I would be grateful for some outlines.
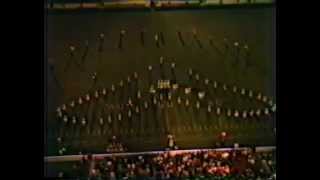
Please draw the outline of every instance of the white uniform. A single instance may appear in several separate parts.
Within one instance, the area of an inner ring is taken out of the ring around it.
[[[189,106],[189,101],[190,100],[186,99],[185,104],[187,106]]]
[[[198,100],[196,104],[197,109],[201,108],[200,107],[200,102]]]
[[[248,117],[247,116],[247,111],[243,111],[242,116],[244,118]]]
[[[205,79],[205,85],[208,85],[209,83],[209,79]]]
[[[103,88],[102,93],[104,95],[106,95],[106,90],[107,89]]]
[[[261,110],[259,109],[256,110],[256,115],[259,116],[260,116],[261,112]]]
[[[216,111],[217,115],[220,115],[221,113],[221,108],[219,107],[217,107]]]
[[[236,93],[237,91],[237,87],[235,86],[233,86],[233,92]]]
[[[144,103],[145,110],[146,109],[148,108],[148,104],[146,100]]]
[[[195,77],[198,82],[199,79],[199,74],[195,74],[197,75]]]
[[[100,126],[101,125],[105,124],[104,123],[104,120],[101,116],[99,119]]]
[[[226,91],[227,89],[227,85],[225,83],[223,86],[223,90]]]
[[[76,124],[76,117],[74,115],[72,118],[72,124]]]
[[[90,101],[90,95],[88,93],[86,96],[86,100],[89,101]]]
[[[63,120],[66,124],[68,122],[68,118],[65,114],[63,117]]]
[[[235,118],[239,117],[239,112],[236,110],[235,109],[234,117],[237,117]]]
[[[214,83],[214,88],[217,88],[218,84],[215,80]]]
[[[79,105],[81,105],[83,102],[82,98],[80,96],[78,100]]]
[[[95,91],[95,98],[98,98],[99,96],[99,95],[98,91]]]
[[[244,95],[245,95],[245,89],[243,87],[241,90],[241,94]]]
[[[231,115],[231,109],[228,109],[227,112],[227,116],[230,117]]]
[[[81,122],[82,126],[85,126],[86,124],[86,119],[84,118],[82,118]]]

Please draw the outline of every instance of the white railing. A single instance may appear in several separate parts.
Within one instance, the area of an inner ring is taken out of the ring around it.
[[[240,147],[238,148],[229,148],[209,149],[198,149],[182,150],[162,151],[156,151],[138,152],[118,153],[98,154],[94,154],[91,156],[95,159],[98,159],[106,157],[119,156],[135,156],[142,155],[159,154],[167,152],[171,152],[177,154],[181,153],[196,152],[215,151],[225,151],[238,150],[242,150],[251,149],[247,147]],[[63,156],[48,156],[44,158],[45,163],[46,162],[59,162],[74,161],[78,161],[82,159],[82,158],[87,155],[65,155]],[[255,148],[256,152],[268,152],[276,150],[276,146],[260,146],[262,147],[257,147]]]

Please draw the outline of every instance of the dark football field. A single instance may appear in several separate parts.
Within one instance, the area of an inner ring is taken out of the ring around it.
[[[213,146],[220,132],[225,131],[231,135],[230,143],[237,142],[241,144],[270,145],[275,145],[274,124],[274,119],[270,117],[258,118],[237,118],[227,117],[225,111],[229,108],[233,110],[237,109],[241,111],[266,107],[253,99],[247,98],[239,93],[241,88],[265,95],[276,102],[275,85],[275,17],[273,8],[241,8],[206,10],[137,11],[115,12],[63,12],[49,13],[48,18],[47,49],[49,64],[53,65],[54,69],[48,70],[48,88],[47,155],[57,155],[56,137],[62,132],[67,148],[67,154],[73,154],[79,151],[86,152],[104,152],[110,137],[115,134],[130,151],[137,151],[163,149],[166,145],[166,134],[170,132],[176,137],[177,143],[180,148],[196,148]],[[206,98],[200,102],[200,110],[196,109],[197,94],[185,95],[183,88],[172,93],[172,103],[170,107],[165,103],[157,102],[156,106],[152,108],[153,101],[149,92],[150,81],[155,82],[162,77],[160,72],[164,71],[164,79],[174,79],[170,69],[171,62],[175,62],[176,80],[182,87],[186,86],[207,91]],[[55,111],[57,107],[64,103],[68,104],[89,92],[93,96],[95,90],[110,89],[113,83],[117,89],[115,95],[109,93],[104,97],[81,106],[76,106],[72,112],[77,118],[76,124],[59,125]],[[121,111],[117,107],[121,104],[127,104],[129,96],[133,100],[135,105],[139,106],[139,116],[135,112],[135,108],[128,107]],[[154,34],[162,32],[165,43],[157,47],[154,38]],[[193,68],[193,76],[197,73],[201,76],[199,82],[193,77],[189,79],[187,72],[189,68]],[[122,40],[122,49],[119,48],[119,34],[122,29],[127,30]],[[79,119],[86,116],[88,123],[85,128],[81,128]],[[75,46],[74,59],[70,58],[69,45]],[[104,33],[103,46],[99,48],[99,33]],[[97,83],[93,86],[91,74],[97,72]],[[118,86],[122,79],[124,83],[124,92],[119,93]],[[141,101],[134,98],[138,88],[142,93]],[[221,107],[223,112],[221,116],[215,115],[216,107]],[[159,59],[162,55],[164,59],[164,66],[162,70],[159,66]],[[211,114],[206,112],[209,102],[213,102]],[[141,44],[140,32],[144,29],[144,45]],[[231,89],[234,84],[239,88],[237,93],[232,93]],[[138,82],[133,80],[133,72],[138,72]],[[211,81],[207,88],[203,82],[206,77]],[[185,43],[183,46],[178,37],[179,30]],[[126,117],[129,109],[133,111],[132,119]],[[190,108],[184,106],[186,98],[190,100]],[[224,83],[231,86],[225,91],[221,88]],[[145,111],[143,104],[146,100],[149,104],[149,108]],[[154,74],[149,74],[148,65],[152,65]],[[104,126],[99,126],[99,120],[101,116],[104,120]],[[239,55],[233,42],[239,42]],[[124,118],[120,121],[116,118],[120,112]],[[219,87],[215,89],[213,85],[214,80],[218,82]],[[88,39],[88,49],[85,55],[85,43]],[[178,106],[177,99],[180,95],[182,103]],[[127,80],[129,74],[132,82],[128,85]],[[109,115],[111,116],[111,123],[106,123]],[[192,35],[196,30],[198,40]],[[246,51],[244,47],[245,43],[250,48]]]

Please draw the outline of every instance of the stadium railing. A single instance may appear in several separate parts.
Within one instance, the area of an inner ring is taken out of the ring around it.
[[[239,148],[229,148],[209,149],[200,149],[180,150],[162,151],[158,151],[138,152],[118,153],[99,154],[95,154],[91,157],[96,158],[100,158],[116,156],[135,156],[142,155],[159,154],[167,152],[170,152],[178,154],[180,153],[197,152],[216,151],[223,151],[242,150],[247,150],[251,148],[245,147],[241,147]],[[63,156],[48,156],[44,158],[45,163],[46,162],[57,162],[76,161],[80,160],[86,155],[67,155]],[[257,152],[269,152],[273,151],[277,148],[273,146],[264,146],[260,147],[256,147],[255,150]]]

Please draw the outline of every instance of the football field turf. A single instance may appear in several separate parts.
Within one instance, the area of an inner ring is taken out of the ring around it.
[[[200,74],[201,78],[207,78],[211,80],[248,89],[265,94],[275,102],[275,35],[274,8],[234,8],[232,9],[197,10],[145,11],[107,12],[100,11],[92,12],[68,12],[52,13],[48,15],[47,51],[49,64],[54,66],[54,71],[48,70],[48,109],[47,134],[48,154],[56,154],[57,121],[55,117],[55,109],[59,106],[86,94],[92,87],[91,73],[97,72],[98,82],[91,92],[91,96],[96,89],[111,88],[112,83],[117,86],[122,79],[127,87],[127,77],[135,72],[139,74],[139,85],[143,98],[147,98],[148,82],[148,66],[159,67],[159,57],[163,56],[166,66],[175,61],[177,71],[186,74],[189,68]],[[232,142],[243,144],[270,145],[276,144],[273,130],[274,120],[247,120],[228,118],[223,115],[219,117],[213,113],[209,116],[206,115],[207,104],[202,104],[199,113],[194,107],[196,97],[190,97],[190,109],[177,105],[176,97],[184,93],[180,92],[173,95],[174,107],[157,107],[155,114],[150,107],[147,111],[141,111],[141,117],[128,120],[124,114],[122,123],[113,118],[112,125],[105,125],[101,131],[97,119],[102,115],[107,120],[108,114],[100,109],[106,104],[116,104],[122,101],[111,95],[103,100],[77,110],[82,116],[87,116],[90,123],[89,132],[68,126],[65,130],[68,153],[72,154],[81,150],[88,152],[104,152],[110,137],[115,134],[130,151],[154,150],[164,148],[166,144],[166,133],[171,132],[176,138],[179,148],[211,147],[215,142],[216,138],[220,132],[225,131],[232,135]],[[242,109],[258,108],[263,107],[258,103],[220,90],[216,92],[211,88],[208,92],[212,92],[212,100],[222,102],[226,107]],[[154,34],[163,32],[165,43],[159,47],[155,45]],[[123,49],[118,49],[119,35],[122,29],[127,30],[123,40]],[[236,62],[234,42],[238,41],[240,45],[240,54]],[[99,52],[99,33],[105,34],[102,51]],[[176,80],[188,84],[194,84],[194,80],[190,81],[181,75]],[[141,29],[145,30],[145,45],[141,46],[140,35]],[[69,45],[75,46],[75,57],[70,59]],[[128,89],[125,93],[125,99],[133,95],[134,91]],[[180,31],[185,43],[183,47],[176,32]],[[250,56],[246,58],[244,44],[248,44]],[[89,43],[87,54],[84,56],[86,39]],[[199,42],[192,36],[196,30]],[[227,38],[228,50],[223,38]],[[153,75],[153,80],[159,78]],[[251,62],[249,66],[244,62]],[[75,62],[80,63],[79,68]]]

